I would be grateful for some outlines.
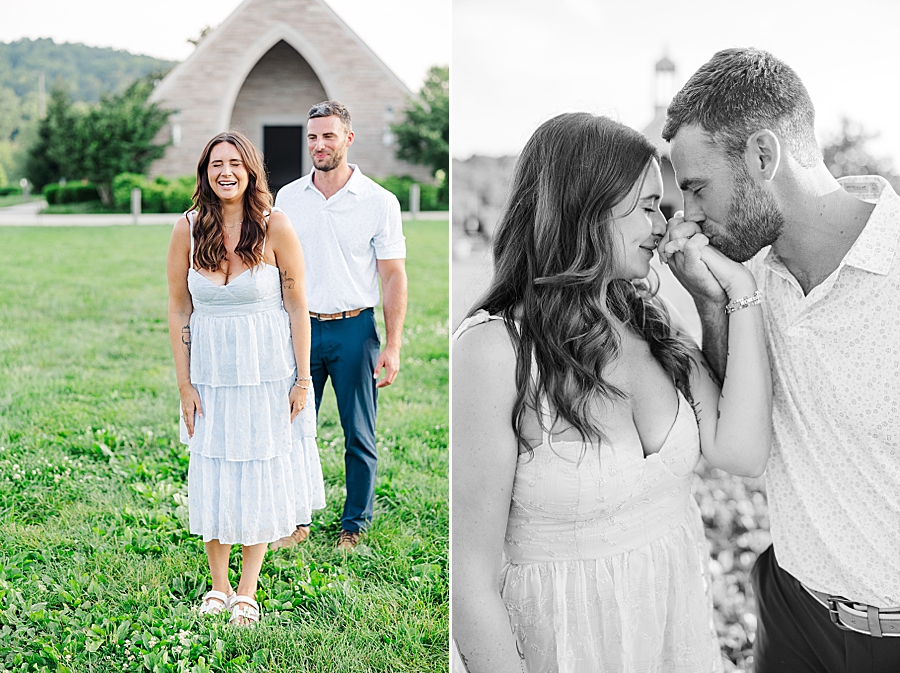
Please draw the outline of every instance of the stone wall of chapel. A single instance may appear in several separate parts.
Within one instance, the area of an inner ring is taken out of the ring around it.
[[[389,124],[402,120],[408,93],[362,45],[357,37],[318,0],[253,0],[242,5],[198,50],[190,61],[168,76],[157,102],[177,112],[157,138],[166,143],[172,136],[172,123],[181,128],[181,144],[168,148],[165,156],[153,165],[151,174],[175,176],[194,173],[200,153],[208,139],[227,128],[219,128],[221,118],[247,123],[248,116],[242,90],[232,110],[223,110],[232,73],[246,68],[247,48],[276,26],[285,25],[302,36],[314,53],[304,54],[299,45],[294,45],[307,65],[323,61],[326,72],[314,72],[327,98],[337,98],[348,107],[353,118],[355,138],[348,160],[359,164],[364,173],[376,177],[394,174],[409,174],[423,180],[429,179],[427,168],[400,161],[395,156],[396,145],[384,146],[384,136]],[[272,67],[283,50],[281,46],[259,59],[268,74],[264,77],[276,87],[267,95],[280,102],[281,75],[265,63],[269,54],[273,55]],[[258,90],[252,68],[244,84],[256,99],[266,99],[266,91]],[[278,67],[287,66],[286,78],[296,77],[296,60],[287,59]]]
[[[313,105],[327,98],[324,88],[307,62],[289,45],[282,41],[277,44],[258,62],[244,82],[233,109],[230,127],[243,132],[259,149],[263,147],[262,126],[267,125],[306,125],[308,109]]]

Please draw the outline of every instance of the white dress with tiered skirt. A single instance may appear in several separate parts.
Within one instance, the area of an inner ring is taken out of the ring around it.
[[[545,431],[541,444],[518,458],[506,531],[500,589],[528,673],[714,673],[722,670],[722,660],[713,623],[708,570],[709,553],[698,506],[691,492],[692,475],[700,457],[699,431],[693,410],[679,391],[677,416],[659,452],[645,457],[641,447],[553,440]],[[463,322],[456,335],[472,326],[496,318],[482,311]],[[545,428],[552,421],[545,405]]]
[[[312,390],[308,392],[307,404],[294,421],[290,420],[289,392],[297,376],[288,316],[283,307],[279,270],[274,266],[263,263],[220,287],[192,268],[188,272],[188,286],[192,298],[190,370],[191,381],[200,395],[203,415],[195,418],[195,434],[189,439],[182,419],[180,440],[191,448],[188,481],[190,532],[224,544],[255,544],[273,541],[290,534],[297,524],[311,521],[311,511],[325,506],[323,477],[316,444],[316,420]],[[191,234],[191,267],[193,262],[194,244]],[[193,212],[188,216],[193,230]]]

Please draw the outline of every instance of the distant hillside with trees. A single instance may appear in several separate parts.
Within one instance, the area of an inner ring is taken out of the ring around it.
[[[10,88],[20,99],[37,92],[38,78],[41,73],[45,74],[47,91],[56,86],[63,86],[74,101],[98,101],[102,93],[121,93],[135,80],[155,72],[166,72],[175,65],[176,61],[168,61],[115,49],[92,47],[77,43],[57,43],[48,37],[36,40],[24,39],[9,43],[0,43],[0,87]]]
[[[15,182],[24,175],[27,150],[36,139],[39,114],[39,77],[43,72],[46,92],[46,104],[50,103],[50,92],[55,88],[64,90],[75,104],[96,102],[105,94],[121,94],[136,80],[155,74],[162,75],[177,63],[109,48],[90,47],[82,44],[57,43],[48,37],[36,40],[22,39],[9,43],[0,43],[0,188],[9,181]]]

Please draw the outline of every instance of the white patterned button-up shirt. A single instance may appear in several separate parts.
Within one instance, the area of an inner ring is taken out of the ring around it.
[[[835,271],[805,297],[800,285],[773,251],[763,252],[748,263],[761,290],[774,389],[774,440],[767,472],[767,489],[774,546],[779,565],[809,587],[879,607],[900,606],[900,198],[882,177],[866,176],[841,179],[842,187],[859,198],[877,204],[861,234]]]

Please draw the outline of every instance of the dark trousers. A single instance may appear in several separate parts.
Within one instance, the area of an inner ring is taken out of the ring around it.
[[[321,403],[326,382],[330,378],[335,394],[345,441],[346,498],[342,518],[342,529],[355,532],[365,528],[371,520],[373,511],[376,468],[375,428],[377,393],[373,376],[375,366],[380,350],[380,342],[375,322],[374,309],[368,308],[355,317],[326,321],[311,318],[312,335],[310,360],[317,414]]]
[[[751,579],[757,602],[758,626],[754,647],[755,673],[900,673],[900,637],[875,637],[841,629],[831,622],[827,609],[805,590],[797,579],[778,566],[773,548],[771,545],[757,560],[751,573]]]

